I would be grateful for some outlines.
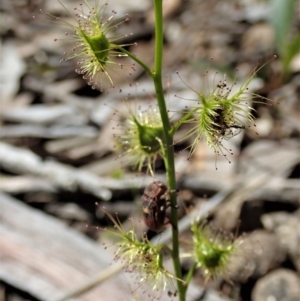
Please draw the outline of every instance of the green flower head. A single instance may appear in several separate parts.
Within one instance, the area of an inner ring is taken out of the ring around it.
[[[120,126],[121,127],[120,132],[115,137],[117,142],[117,146],[124,152],[120,157],[127,156],[129,162],[136,166],[136,167],[140,172],[145,164],[148,170],[153,176],[154,172],[154,164],[160,154],[161,156],[164,151],[164,135],[162,121],[157,107],[149,105],[147,109],[138,108],[136,113],[130,112],[130,114]]]
[[[238,246],[242,242],[238,240],[236,241],[225,237],[220,233],[215,232],[212,228],[206,225],[202,225],[198,226],[196,222],[192,224],[191,228],[193,235],[193,254],[197,267],[201,267],[203,270],[206,278],[214,278],[218,276],[226,276],[226,272],[231,259]]]
[[[99,1],[96,1],[93,7],[85,0],[79,6],[74,8],[75,15],[71,14],[61,2],[61,4],[72,18],[74,22],[70,23],[48,13],[46,14],[62,22],[63,24],[72,29],[72,33],[65,33],[70,39],[74,45],[70,53],[64,52],[64,58],[60,61],[62,62],[68,59],[78,58],[78,66],[75,71],[82,76],[93,89],[97,88],[102,91],[114,86],[114,76],[119,74],[123,68],[123,64],[117,63],[116,57],[127,56],[116,50],[118,49],[117,40],[123,37],[117,36],[113,36],[112,33],[120,24],[129,20],[127,16],[116,18],[116,11],[112,10],[110,15],[106,20],[104,17],[108,2],[99,8]],[[130,67],[134,70],[134,64]],[[44,13],[42,9],[40,13]]]
[[[191,117],[185,119],[184,123],[191,123],[193,126],[186,136],[187,137],[194,135],[195,139],[191,146],[191,155],[193,154],[200,139],[205,138],[207,143],[214,151],[218,155],[226,156],[226,152],[232,154],[230,150],[223,146],[223,140],[228,140],[238,134],[247,127],[254,121],[252,102],[262,102],[265,98],[248,91],[248,86],[258,72],[264,65],[259,68],[255,68],[247,79],[237,89],[237,82],[230,85],[227,82],[226,75],[217,81],[218,73],[214,76],[212,85],[207,77],[209,76],[208,70],[204,76],[203,90],[199,92],[189,87],[193,91],[198,95],[197,105],[186,112],[186,115]]]
[[[115,253],[115,260],[122,263],[126,272],[136,275],[136,283],[138,288],[142,287],[146,291],[155,299],[163,294],[166,290],[176,292],[176,285],[175,283],[176,277],[166,270],[163,265],[163,245],[153,245],[145,236],[141,239],[139,239],[134,229],[135,228],[126,231],[121,224],[117,216],[113,217],[104,207],[102,211],[104,211],[114,224],[116,230],[112,232],[118,237],[117,245],[117,249]]]

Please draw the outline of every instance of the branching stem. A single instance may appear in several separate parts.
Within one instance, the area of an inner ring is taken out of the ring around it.
[[[181,266],[179,256],[179,241],[177,200],[176,193],[176,180],[174,154],[173,137],[174,133],[171,129],[168,113],[164,96],[164,91],[162,81],[162,70],[163,48],[163,13],[162,0],[153,0],[155,16],[155,59],[153,71],[144,63],[131,53],[122,47],[118,46],[118,49],[130,57],[141,66],[142,66],[147,73],[151,76],[155,87],[157,102],[162,121],[164,134],[164,146],[167,150],[163,153],[164,157],[164,161],[167,173],[168,186],[171,193],[170,199],[171,203],[171,218],[170,218],[172,226],[172,246],[171,253],[174,265],[175,275],[177,282],[178,295],[180,301],[185,301],[186,288],[182,279]]]

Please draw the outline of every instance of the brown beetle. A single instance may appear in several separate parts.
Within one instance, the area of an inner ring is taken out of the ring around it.
[[[143,195],[141,199],[142,201],[144,222],[150,230],[157,232],[161,232],[163,230],[165,223],[167,204],[168,199],[169,201],[169,192],[167,186],[163,182],[159,181],[154,181],[145,188]]]

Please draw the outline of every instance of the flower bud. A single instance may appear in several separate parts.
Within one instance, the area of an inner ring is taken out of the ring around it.
[[[228,84],[226,74],[217,82],[218,73],[213,78],[213,82],[211,85],[208,78],[209,74],[208,70],[204,75],[202,91],[197,91],[191,88],[186,83],[186,86],[196,93],[198,97],[196,106],[189,109],[183,119],[183,123],[189,123],[193,124],[192,129],[185,136],[185,138],[195,135],[195,139],[191,146],[190,156],[194,153],[200,139],[204,137],[207,143],[214,151],[218,155],[226,156],[226,152],[232,155],[232,151],[223,146],[223,139],[228,140],[238,134],[247,127],[254,121],[254,115],[251,113],[255,110],[251,106],[251,102],[261,103],[267,99],[249,91],[249,85],[259,70],[265,66],[265,64],[260,67],[256,67],[245,81],[237,89],[237,83]],[[276,58],[275,55],[271,60]],[[190,115],[190,118],[185,117]]]
[[[126,156],[129,158],[129,162],[132,162],[140,172],[145,163],[147,169],[153,176],[154,170],[154,164],[158,156],[164,152],[164,135],[162,121],[159,112],[156,107],[149,106],[147,110],[138,109],[137,113],[130,112],[130,114],[121,126],[120,134],[116,135],[117,143],[125,152],[119,157]]]
[[[201,267],[203,270],[206,278],[214,278],[218,276],[226,276],[226,271],[240,241],[235,241],[226,237],[220,233],[216,233],[212,228],[206,225],[202,225],[198,226],[195,222],[191,227],[193,234],[194,257],[197,264],[197,267]]]
[[[73,18],[75,22],[70,23],[41,10],[39,11],[59,21],[72,30],[72,33],[66,32],[65,34],[74,45],[71,52],[64,52],[64,58],[60,61],[62,62],[68,59],[79,58],[75,72],[81,75],[93,89],[97,88],[102,92],[110,87],[114,87],[114,76],[122,76],[122,70],[124,65],[116,61],[118,57],[128,56],[117,49],[120,45],[114,43],[122,37],[111,34],[119,25],[129,20],[128,16],[116,18],[116,11],[112,10],[111,15],[105,20],[104,15],[108,2],[99,8],[99,1],[95,0],[95,6],[91,7],[87,0],[84,0],[79,6],[74,8],[75,14]],[[130,70],[135,70],[133,63]],[[64,8],[66,7],[61,3]]]
[[[175,294],[176,290],[176,283],[174,282],[178,279],[165,269],[163,265],[163,245],[154,245],[148,240],[146,236],[139,240],[133,228],[128,231],[124,230],[117,216],[113,217],[104,207],[103,210],[114,224],[115,230],[113,232],[119,239],[117,243],[117,250],[115,253],[115,260],[123,263],[126,272],[131,273],[135,273],[137,276],[137,281],[138,288],[143,287],[143,291],[148,291],[153,298],[153,300],[158,300],[168,288],[169,295],[171,291]]]

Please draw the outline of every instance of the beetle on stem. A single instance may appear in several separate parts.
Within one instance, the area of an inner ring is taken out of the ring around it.
[[[141,199],[142,201],[144,222],[149,229],[155,232],[161,232],[166,224],[171,222],[168,219],[166,222],[166,210],[170,205],[169,200],[170,196],[170,192],[167,187],[163,182],[159,181],[154,181],[145,188],[143,195]]]

